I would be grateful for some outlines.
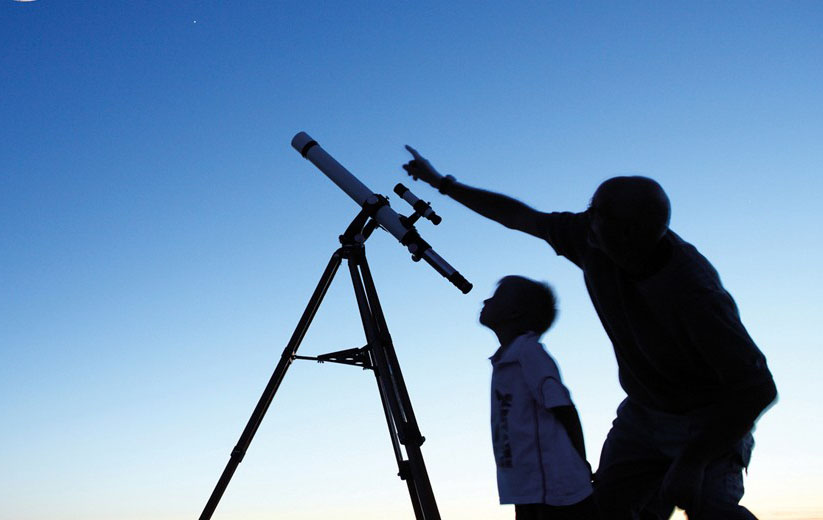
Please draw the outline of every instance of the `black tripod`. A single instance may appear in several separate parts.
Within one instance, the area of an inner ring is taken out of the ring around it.
[[[226,466],[201,515],[200,520],[210,519],[238,465],[242,460],[288,368],[295,359],[300,359],[347,364],[373,370],[375,375],[401,479],[406,480],[416,520],[440,520],[439,514],[420,448],[424,440],[420,433],[367,262],[363,245],[378,224],[372,219],[376,206],[365,206],[340,237],[341,246],[332,256],[277,366],[234,449]],[[333,352],[316,357],[297,356],[296,352],[310,325],[343,259],[347,261],[367,342],[364,347]],[[403,447],[407,456],[404,460]]]

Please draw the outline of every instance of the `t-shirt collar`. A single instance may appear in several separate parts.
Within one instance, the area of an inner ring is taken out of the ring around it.
[[[537,334],[532,331],[527,331],[514,339],[507,345],[501,345],[489,359],[493,365],[498,365],[504,363],[514,362],[516,359],[515,352],[517,349],[513,347],[532,338],[536,338]]]

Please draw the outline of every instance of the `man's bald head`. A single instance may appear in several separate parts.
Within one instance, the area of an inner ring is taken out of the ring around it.
[[[637,228],[645,238],[656,241],[667,231],[670,218],[670,202],[663,188],[654,180],[646,177],[638,176],[619,176],[604,181],[598,188],[592,198],[591,207],[605,219]]]
[[[638,271],[644,269],[659,242],[667,232],[670,218],[670,206],[669,199],[660,185],[650,178],[638,176],[622,176],[608,179],[599,186],[592,198],[589,210],[593,243],[619,265],[630,271]]]

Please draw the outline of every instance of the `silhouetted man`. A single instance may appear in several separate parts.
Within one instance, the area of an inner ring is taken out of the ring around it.
[[[422,180],[476,212],[505,226],[546,240],[557,253],[581,268],[589,295],[614,348],[621,385],[627,394],[604,444],[595,482],[595,496],[604,519],[668,519],[676,505],[686,510],[690,520],[751,519],[755,517],[738,503],[743,494],[742,470],[748,463],[753,443],[751,431],[759,415],[775,400],[777,393],[764,357],[742,325],[733,298],[725,291],[713,266],[692,246],[669,229],[670,201],[658,183],[645,177],[617,177],[607,180],[597,189],[587,210],[581,213],[561,212],[540,212],[512,198],[459,183],[451,176],[442,176],[411,147],[406,146],[415,158],[402,167],[414,178]]]

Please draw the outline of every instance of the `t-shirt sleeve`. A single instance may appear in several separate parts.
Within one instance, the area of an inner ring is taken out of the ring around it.
[[[747,332],[740,319],[737,307],[731,296],[725,290],[709,291],[696,297],[687,306],[683,315],[687,321],[685,330],[689,331],[691,342],[698,350],[701,356],[711,368],[720,381],[730,388],[739,389],[765,382],[772,378],[764,356]]]
[[[588,239],[589,225],[587,213],[558,212],[542,213],[540,221],[540,230],[542,238],[547,241],[557,254],[565,257],[581,268],[588,248]]]
[[[532,396],[539,405],[546,409],[562,406],[572,405],[572,403],[568,390],[563,384],[556,364],[552,358],[545,352],[539,343],[535,342],[521,346],[518,358],[525,382]]]

